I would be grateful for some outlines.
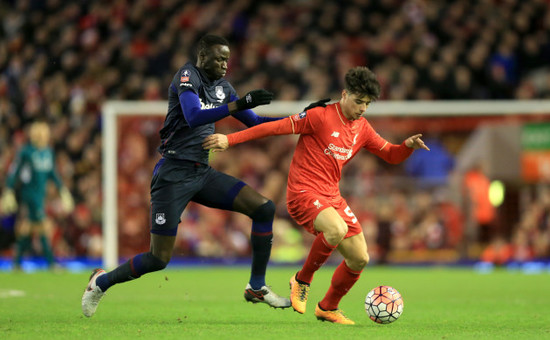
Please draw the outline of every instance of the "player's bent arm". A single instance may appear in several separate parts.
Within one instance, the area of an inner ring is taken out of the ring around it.
[[[202,125],[215,122],[228,116],[230,111],[228,107],[231,103],[214,108],[202,110],[199,98],[197,94],[190,90],[181,93],[179,97],[180,105],[182,109],[184,117],[189,126],[193,128]]]
[[[383,159],[387,162],[393,164],[397,164],[402,162],[410,156],[414,150],[422,148],[430,152],[430,150],[424,143],[420,138],[423,134],[418,134],[412,136],[408,138],[399,145],[392,144],[386,141],[384,145],[380,149],[376,150],[368,149],[373,153]]]
[[[415,150],[421,148],[430,151],[430,150],[425,144],[420,137],[422,137],[422,134],[416,134],[406,139],[404,142],[406,146]]]
[[[30,156],[28,152],[27,153],[24,148],[23,150],[19,151],[16,157],[13,162],[10,166],[7,176],[6,181],[6,187],[11,189],[15,189],[16,182],[20,175],[22,169],[25,164],[30,161]]]

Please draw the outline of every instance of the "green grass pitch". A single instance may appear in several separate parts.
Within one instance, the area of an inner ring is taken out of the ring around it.
[[[322,268],[315,276],[311,289],[307,312],[302,316],[291,309],[277,310],[262,304],[245,303],[243,291],[248,279],[249,268],[239,267],[208,267],[171,269],[147,275],[139,279],[110,288],[93,317],[88,319],[81,315],[80,301],[89,273],[0,273],[0,338],[5,339],[289,339],[500,339],[550,339],[550,272],[530,275],[502,270],[497,270],[490,274],[480,274],[470,269],[399,267],[368,267],[358,282],[339,305],[357,325],[351,326],[337,325],[318,321],[313,315],[315,304],[326,292],[334,267]],[[390,325],[379,325],[369,320],[364,310],[364,298],[368,291],[378,285],[392,285],[404,296],[404,312],[400,319]],[[276,292],[288,296],[288,280],[297,267],[270,267],[267,280]]]

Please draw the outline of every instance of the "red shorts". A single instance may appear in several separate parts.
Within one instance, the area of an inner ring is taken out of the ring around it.
[[[349,207],[345,199],[340,196],[332,197],[328,197],[309,192],[295,192],[287,191],[287,208],[290,215],[297,223],[301,225],[309,232],[315,235],[319,233],[314,227],[313,223],[320,212],[328,207],[333,207],[345,221],[348,226],[348,231],[345,237],[346,238],[356,235],[362,232],[362,228],[358,220]]]

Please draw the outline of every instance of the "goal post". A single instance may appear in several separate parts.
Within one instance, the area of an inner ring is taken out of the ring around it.
[[[117,182],[117,152],[119,140],[118,131],[119,117],[126,116],[150,116],[163,117],[166,113],[168,105],[166,101],[106,101],[102,108],[102,162],[103,222],[102,228],[103,238],[103,265],[108,269],[112,269],[119,265],[118,236],[118,214],[117,207],[118,203]],[[422,118],[437,117],[443,118],[447,117],[486,116],[527,115],[532,116],[537,115],[546,116],[550,115],[550,100],[515,100],[473,101],[459,100],[457,101],[381,101],[372,104],[367,113],[367,117],[418,117]],[[286,116],[300,112],[311,102],[307,101],[274,101],[269,105],[258,107],[253,110],[259,115],[276,116]]]
[[[112,269],[118,266],[118,229],[117,222],[118,218],[117,203],[118,196],[117,189],[117,168],[118,130],[118,118],[122,116],[157,116],[166,114],[167,102],[163,101],[107,101],[102,108],[102,171],[103,179],[102,183],[103,199],[103,221],[102,232],[103,244],[102,259],[103,265],[108,269]]]

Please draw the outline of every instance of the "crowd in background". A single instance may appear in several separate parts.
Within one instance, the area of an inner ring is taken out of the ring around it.
[[[101,192],[101,105],[108,99],[141,100],[164,100],[175,70],[193,58],[195,42],[206,32],[223,35],[230,41],[232,54],[227,77],[241,95],[252,89],[265,88],[275,93],[275,100],[317,100],[328,96],[338,99],[345,71],[354,65],[367,65],[377,74],[382,86],[382,100],[423,99],[521,99],[550,98],[550,3],[546,0],[425,1],[421,0],[288,1],[100,0],[93,1],[29,0],[8,0],[0,2],[0,186],[4,185],[6,172],[18,149],[25,142],[28,123],[41,118],[50,124],[59,173],[78,203],[73,215],[63,215],[53,187],[47,205],[52,225],[52,238],[56,256],[101,256],[102,197]],[[353,211],[361,220],[372,249],[383,262],[388,250],[407,250],[457,248],[463,240],[464,210],[438,193],[406,190],[407,167],[385,167],[366,153],[350,164],[343,186]],[[285,218],[284,191],[290,151],[295,143],[292,137],[280,137],[275,144],[264,142],[240,147],[240,151],[217,154],[213,165],[247,182],[278,203],[278,217],[275,229],[281,247],[288,245],[300,257],[301,230]],[[191,206],[182,218],[178,247],[183,255],[240,256],[248,252],[247,236],[250,223],[242,217]],[[119,190],[131,208],[148,201],[148,186],[155,157],[150,155],[158,142],[158,122],[145,124],[123,138],[129,154],[120,155],[119,172],[134,169],[138,163],[146,167],[130,175]],[[513,242],[527,242],[532,256],[548,256],[550,202],[543,189],[526,202]],[[147,247],[148,209],[133,209],[120,224],[123,247]],[[2,218],[2,228],[9,229],[12,222]],[[274,248],[274,256],[290,254]]]

